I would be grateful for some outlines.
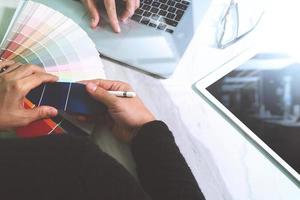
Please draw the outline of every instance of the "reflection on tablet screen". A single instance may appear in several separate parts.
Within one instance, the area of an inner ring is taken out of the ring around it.
[[[209,86],[207,90],[253,132],[271,148],[295,170],[300,173],[300,79],[300,63],[292,59],[287,55],[276,53],[262,53],[258,54],[248,61]]]

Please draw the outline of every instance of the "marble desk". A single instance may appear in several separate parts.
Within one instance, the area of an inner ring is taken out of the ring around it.
[[[130,83],[134,88],[137,93],[154,113],[158,119],[165,121],[173,132],[181,152],[185,157],[207,199],[217,200],[218,199],[234,199],[238,200],[255,199],[300,199],[300,191],[298,186],[294,183],[271,162],[238,131],[221,116],[203,99],[198,94],[194,92],[191,86],[200,76],[195,76],[193,72],[200,68],[207,68],[195,59],[190,64],[179,66],[175,73],[170,79],[164,80],[157,79],[152,77],[109,61],[103,59],[107,78],[115,80],[121,80]],[[134,166],[126,145],[121,144],[99,127],[93,135],[100,146],[127,167],[130,171],[134,173]]]
[[[108,60],[103,60],[106,74],[108,79],[121,80],[130,83],[149,108],[153,111],[157,118],[166,122],[176,138],[176,142],[195,176],[206,198],[213,200],[243,200],[254,199],[271,200],[284,199],[293,200],[300,199],[299,185],[294,182],[285,174],[273,162],[248,140],[232,125],[225,119],[200,96],[193,90],[192,86],[195,82],[215,69],[257,41],[256,36],[250,36],[246,39],[225,50],[219,50],[208,46],[209,38],[203,39],[203,31],[194,40],[183,60],[174,73],[169,79],[158,79]],[[127,146],[118,142],[102,127],[98,127],[94,134],[97,143],[106,151],[118,160],[134,174],[134,164]],[[209,27],[209,22],[204,25]],[[209,35],[213,32],[205,32]]]

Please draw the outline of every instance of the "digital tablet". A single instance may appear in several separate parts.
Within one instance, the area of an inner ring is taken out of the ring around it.
[[[293,176],[288,176],[294,179],[299,183],[300,179],[300,77],[300,62],[288,53],[279,51],[262,51],[254,53],[253,51],[248,51],[238,58],[229,62],[217,70],[195,84],[195,86],[207,100],[228,119],[235,124],[253,141],[277,163],[281,166],[279,167]]]

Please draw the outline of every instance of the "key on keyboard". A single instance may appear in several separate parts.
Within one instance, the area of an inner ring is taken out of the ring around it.
[[[140,7],[135,12],[131,19],[139,23],[155,28],[159,30],[163,30],[167,32],[172,34],[177,26],[179,22],[182,18],[189,5],[191,4],[190,0],[141,0]]]

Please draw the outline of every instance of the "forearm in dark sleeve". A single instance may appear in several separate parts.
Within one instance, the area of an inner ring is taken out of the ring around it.
[[[1,199],[54,199],[58,200],[67,199],[78,200],[76,199],[102,200],[149,200],[148,196],[143,190],[136,180],[127,171],[127,170],[111,157],[103,152],[86,137],[71,137],[67,135],[43,137],[30,139],[7,139],[0,140],[0,191]]]
[[[111,157],[105,153],[100,150],[96,145],[90,145],[89,149],[89,153],[85,155],[82,161],[82,169],[80,174],[84,177],[84,187],[86,190],[88,195],[86,199],[94,199],[117,200],[151,200],[148,196],[144,191],[140,185],[128,171],[115,160]]]
[[[173,136],[166,125],[162,122],[158,121],[154,121],[147,124],[142,127],[137,135],[134,139],[132,145],[132,150],[137,166],[137,170],[140,181],[146,192],[155,200],[192,200],[205,199],[194,177],[185,160],[177,147]]]

